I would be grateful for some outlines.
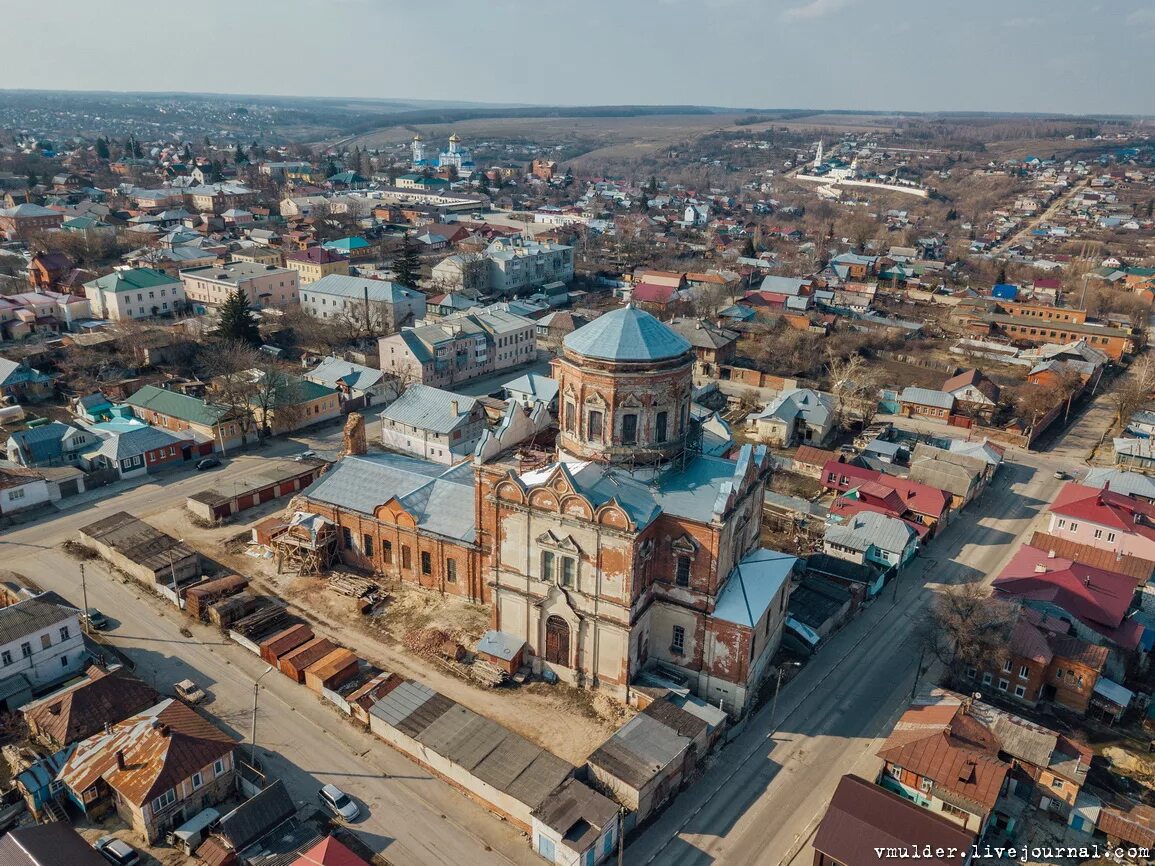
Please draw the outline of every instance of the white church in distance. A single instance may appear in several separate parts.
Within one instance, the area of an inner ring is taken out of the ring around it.
[[[460,175],[467,176],[477,169],[469,150],[460,145],[460,139],[455,133],[451,135],[448,141],[448,149],[439,153],[436,158],[426,154],[424,138],[418,133],[414,137],[411,144],[412,152],[412,165],[415,170],[427,168],[438,169],[455,168]]]

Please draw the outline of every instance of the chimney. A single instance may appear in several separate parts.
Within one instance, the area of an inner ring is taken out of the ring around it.
[[[1050,549],[1049,551],[1048,549],[1048,558],[1053,559],[1056,557],[1056,552],[1054,549]]]
[[[1040,574],[1044,574],[1048,572],[1048,569],[1045,563],[1040,562],[1035,565],[1034,569],[1035,573]]]
[[[1104,484],[1102,489],[1106,492],[1110,492],[1110,482],[1108,479]]]
[[[117,768],[122,771],[127,770],[127,766],[124,751],[122,750],[117,750],[116,755]]]
[[[168,737],[170,733],[170,726],[166,723],[161,723],[158,728],[158,732],[161,737]]]
[[[459,415],[459,401],[455,400],[451,400],[451,409],[452,413],[455,417]]]
[[[1089,576],[1084,579],[1084,583],[1086,587],[1090,588],[1092,584],[1091,578]]]

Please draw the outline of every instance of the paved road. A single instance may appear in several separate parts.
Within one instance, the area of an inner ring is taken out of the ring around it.
[[[1028,238],[1030,232],[1050,219],[1085,187],[1089,184],[1090,178],[1078,182],[1065,194],[1060,194],[1045,208],[1037,214],[1029,219],[1016,231],[1005,239],[993,245],[989,252],[994,252],[1000,249],[1013,247]]]
[[[305,688],[274,672],[261,680],[257,737],[260,759],[286,783],[297,801],[312,800],[321,784],[331,782],[346,790],[366,807],[367,817],[353,827],[371,847],[397,864],[485,864],[491,866],[540,863],[520,833],[492,816],[370,735],[360,732]],[[213,699],[206,709],[242,740],[248,741],[252,720],[253,682],[266,668],[258,657],[222,638],[210,627],[193,624],[174,609],[142,591],[134,582],[123,583],[97,562],[86,565],[88,601],[116,622],[108,637],[135,662],[138,673],[164,693],[176,681],[189,677],[204,685]],[[0,564],[23,575],[81,604],[79,565],[60,551],[57,545],[81,526],[123,509],[143,517],[182,502],[184,497],[208,484],[208,474],[167,476],[161,483],[142,485],[50,520],[9,530],[0,535]],[[261,468],[261,457],[243,456],[231,460],[217,477],[241,478]],[[300,450],[300,444],[279,443],[272,453]],[[181,636],[180,627],[191,628],[192,637]]]

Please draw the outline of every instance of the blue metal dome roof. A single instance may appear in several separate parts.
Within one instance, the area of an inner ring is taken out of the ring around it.
[[[629,305],[601,316],[565,337],[563,343],[566,348],[583,356],[600,360],[632,362],[664,360],[677,357],[691,350],[689,342],[649,313]]]

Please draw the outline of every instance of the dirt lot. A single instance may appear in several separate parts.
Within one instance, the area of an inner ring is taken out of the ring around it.
[[[488,689],[462,677],[459,668],[439,659],[435,653],[420,654],[409,647],[421,645],[420,631],[431,629],[443,632],[469,650],[488,626],[488,611],[482,607],[418,590],[389,587],[393,595],[381,614],[365,618],[355,611],[352,600],[326,589],[319,579],[276,574],[273,560],[249,557],[236,538],[257,522],[285,506],[275,502],[244,514],[249,519],[222,527],[202,528],[191,525],[184,509],[174,509],[149,517],[157,527],[178,535],[226,569],[252,577],[254,589],[286,599],[295,613],[310,621],[316,631],[344,644],[381,668],[420,681],[486,717],[492,718],[572,763],[579,764],[635,712],[605,696],[564,686],[534,683],[518,688]]]

